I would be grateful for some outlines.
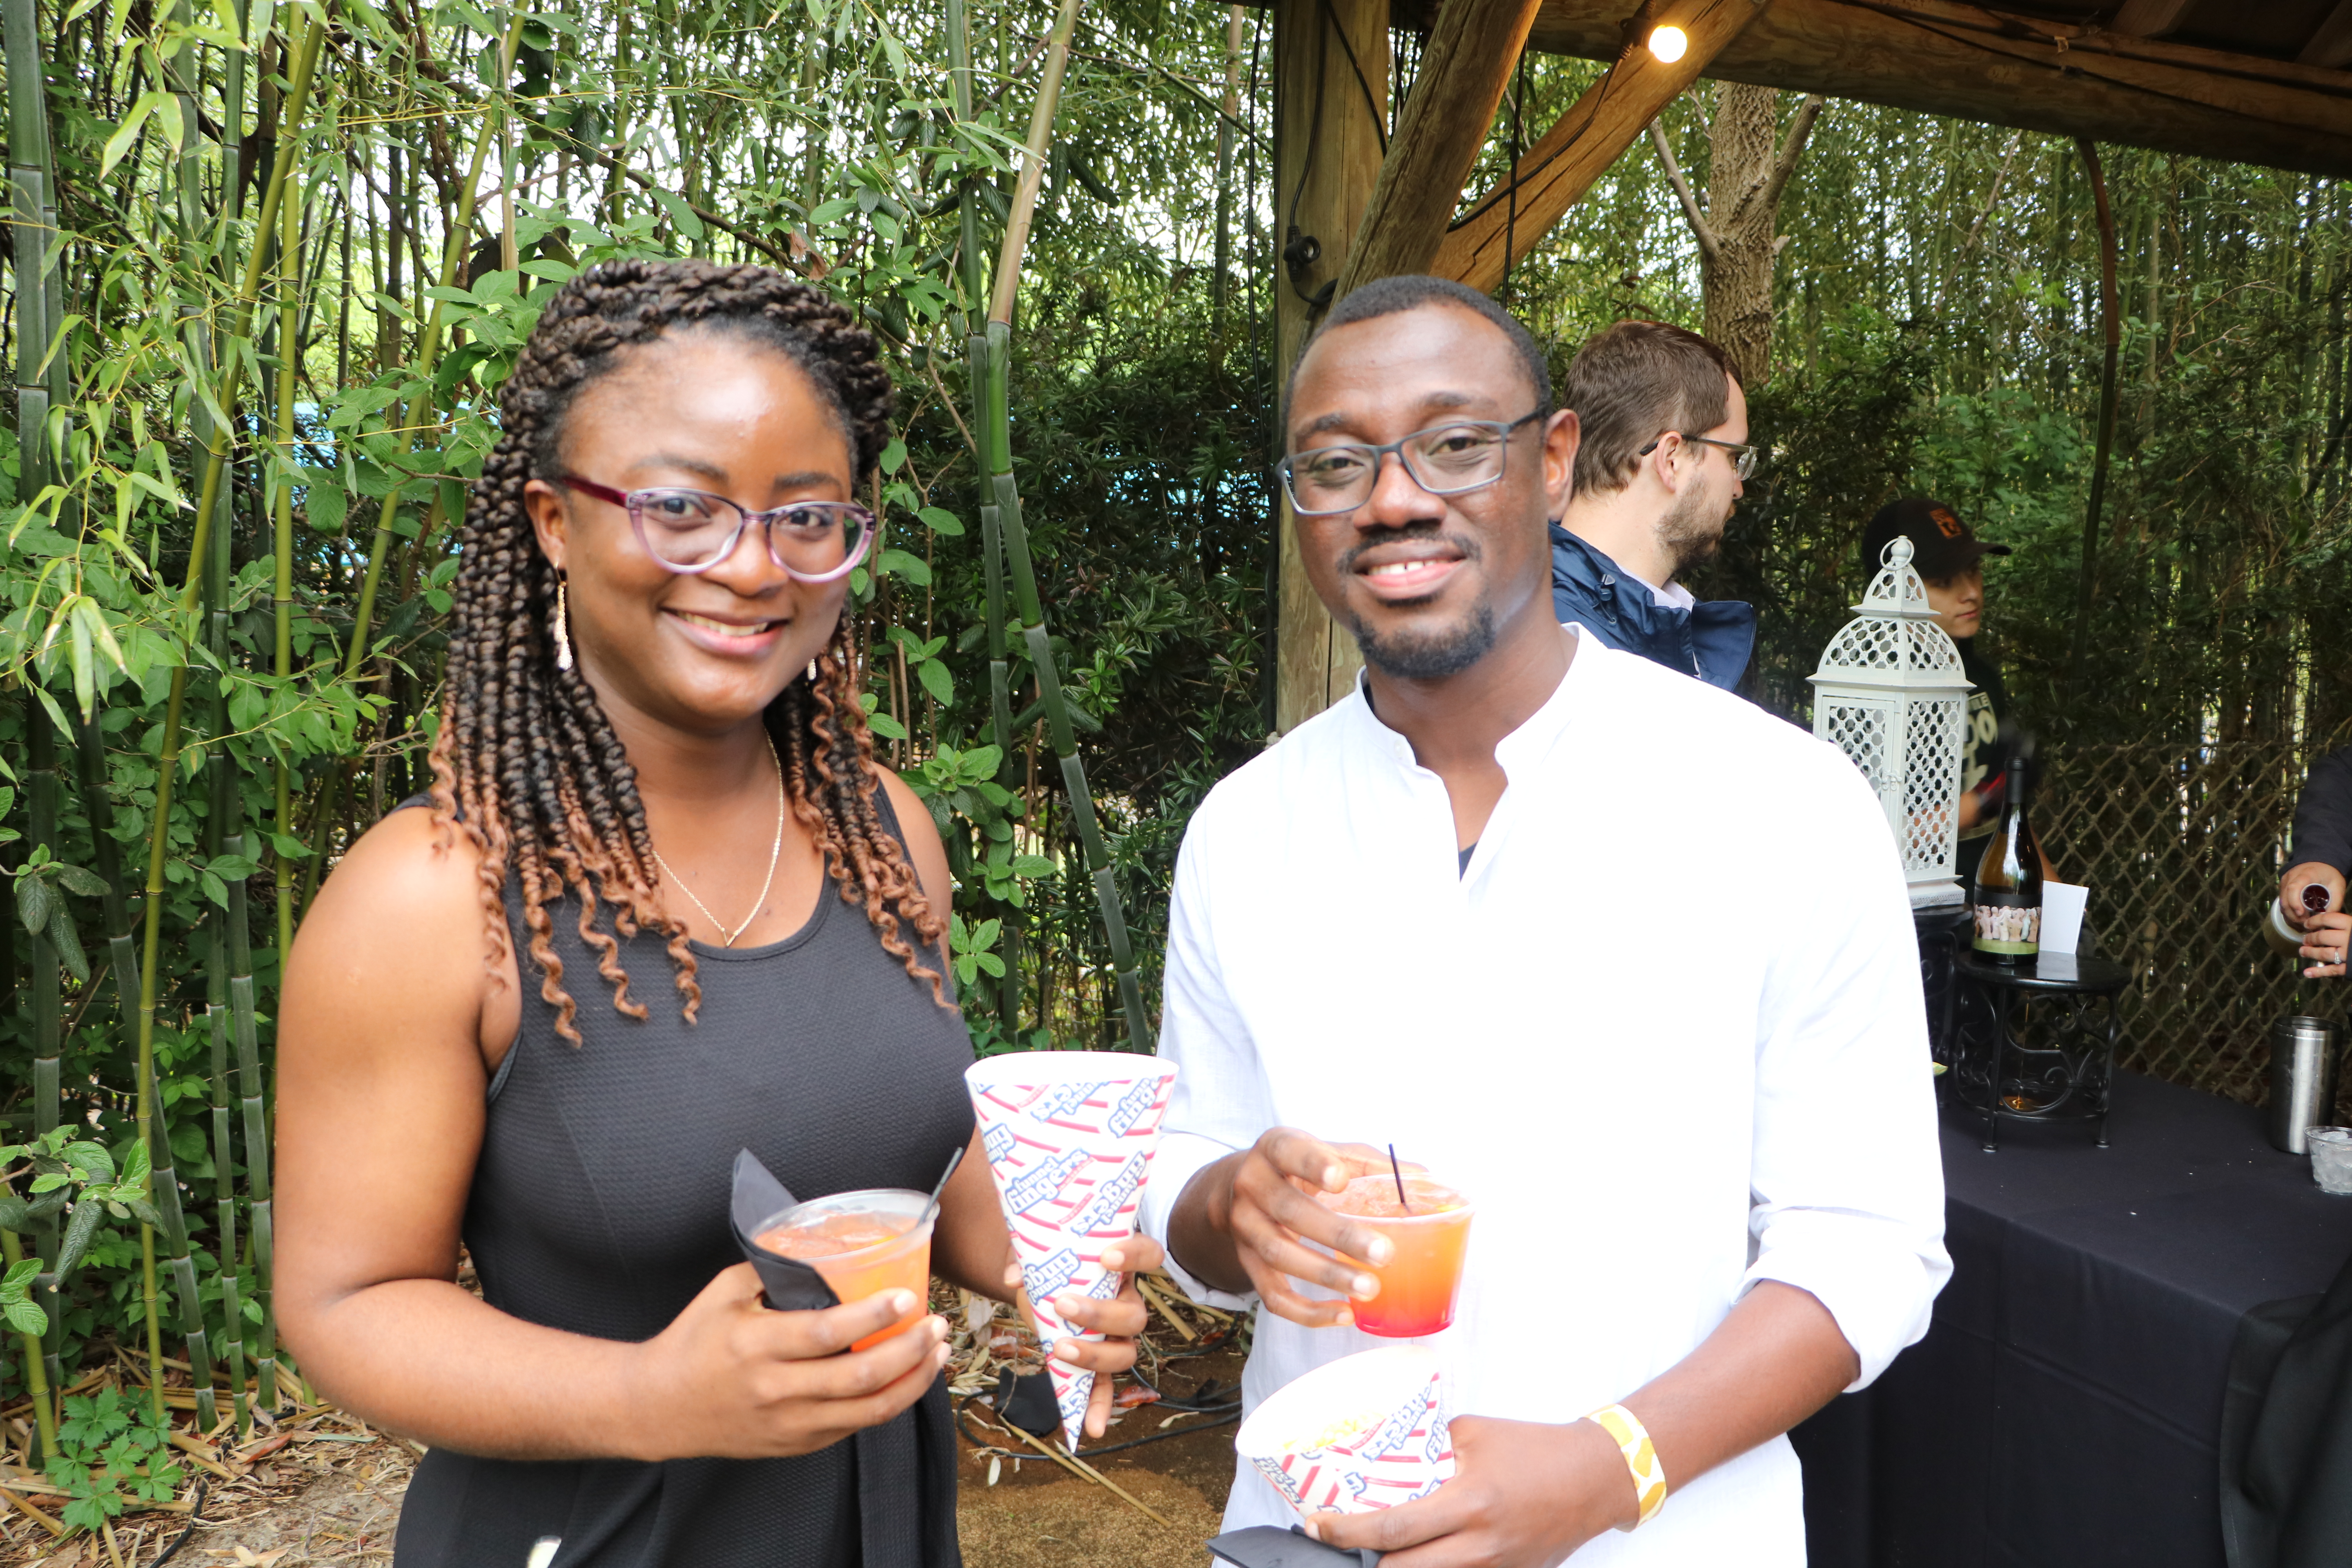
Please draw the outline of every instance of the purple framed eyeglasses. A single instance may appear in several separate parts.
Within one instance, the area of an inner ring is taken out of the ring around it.
[[[720,495],[688,488],[652,488],[625,492],[572,475],[557,475],[551,481],[626,510],[639,542],[654,560],[674,574],[691,574],[706,572],[730,557],[745,527],[761,525],[770,558],[792,578],[813,585],[836,581],[858,566],[870,548],[876,527],[872,512],[851,502],[799,501],[764,511],[752,511]]]

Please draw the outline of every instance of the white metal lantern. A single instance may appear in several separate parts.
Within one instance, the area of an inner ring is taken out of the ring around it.
[[[1956,644],[1934,619],[1908,537],[1895,538],[1854,617],[1827,646],[1815,674],[1815,735],[1836,745],[1857,764],[1878,795],[1904,864],[1915,908],[1961,902],[1965,895],[1953,879],[1969,682]]]

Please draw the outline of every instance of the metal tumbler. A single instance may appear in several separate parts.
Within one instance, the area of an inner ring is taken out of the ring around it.
[[[2284,1152],[2301,1155],[2308,1152],[2306,1134],[2310,1128],[2331,1122],[2336,1097],[2338,1068],[2336,1026],[2330,1022],[2296,1015],[2277,1020],[2271,1033],[2271,1058],[2266,1130],[2270,1142]]]

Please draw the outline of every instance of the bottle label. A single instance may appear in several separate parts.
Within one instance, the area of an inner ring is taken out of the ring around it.
[[[2027,956],[2038,954],[2041,910],[2039,900],[2029,902],[2022,894],[2000,890],[1979,889],[1974,912],[1975,931],[1972,945],[1976,951],[2009,956]]]

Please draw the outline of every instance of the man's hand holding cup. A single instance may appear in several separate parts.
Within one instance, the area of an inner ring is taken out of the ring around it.
[[[1264,1133],[1252,1148],[1222,1163],[1207,1197],[1210,1225],[1229,1237],[1241,1266],[1265,1306],[1276,1315],[1307,1327],[1352,1326],[1351,1300],[1376,1297],[1380,1282],[1360,1265],[1384,1266],[1393,1259],[1394,1242],[1316,1200],[1318,1193],[1340,1194],[1353,1177],[1391,1171],[1388,1155],[1365,1144],[1328,1144],[1297,1129],[1276,1127]],[[1294,1280],[1338,1292],[1338,1300],[1309,1298],[1294,1289]]]

